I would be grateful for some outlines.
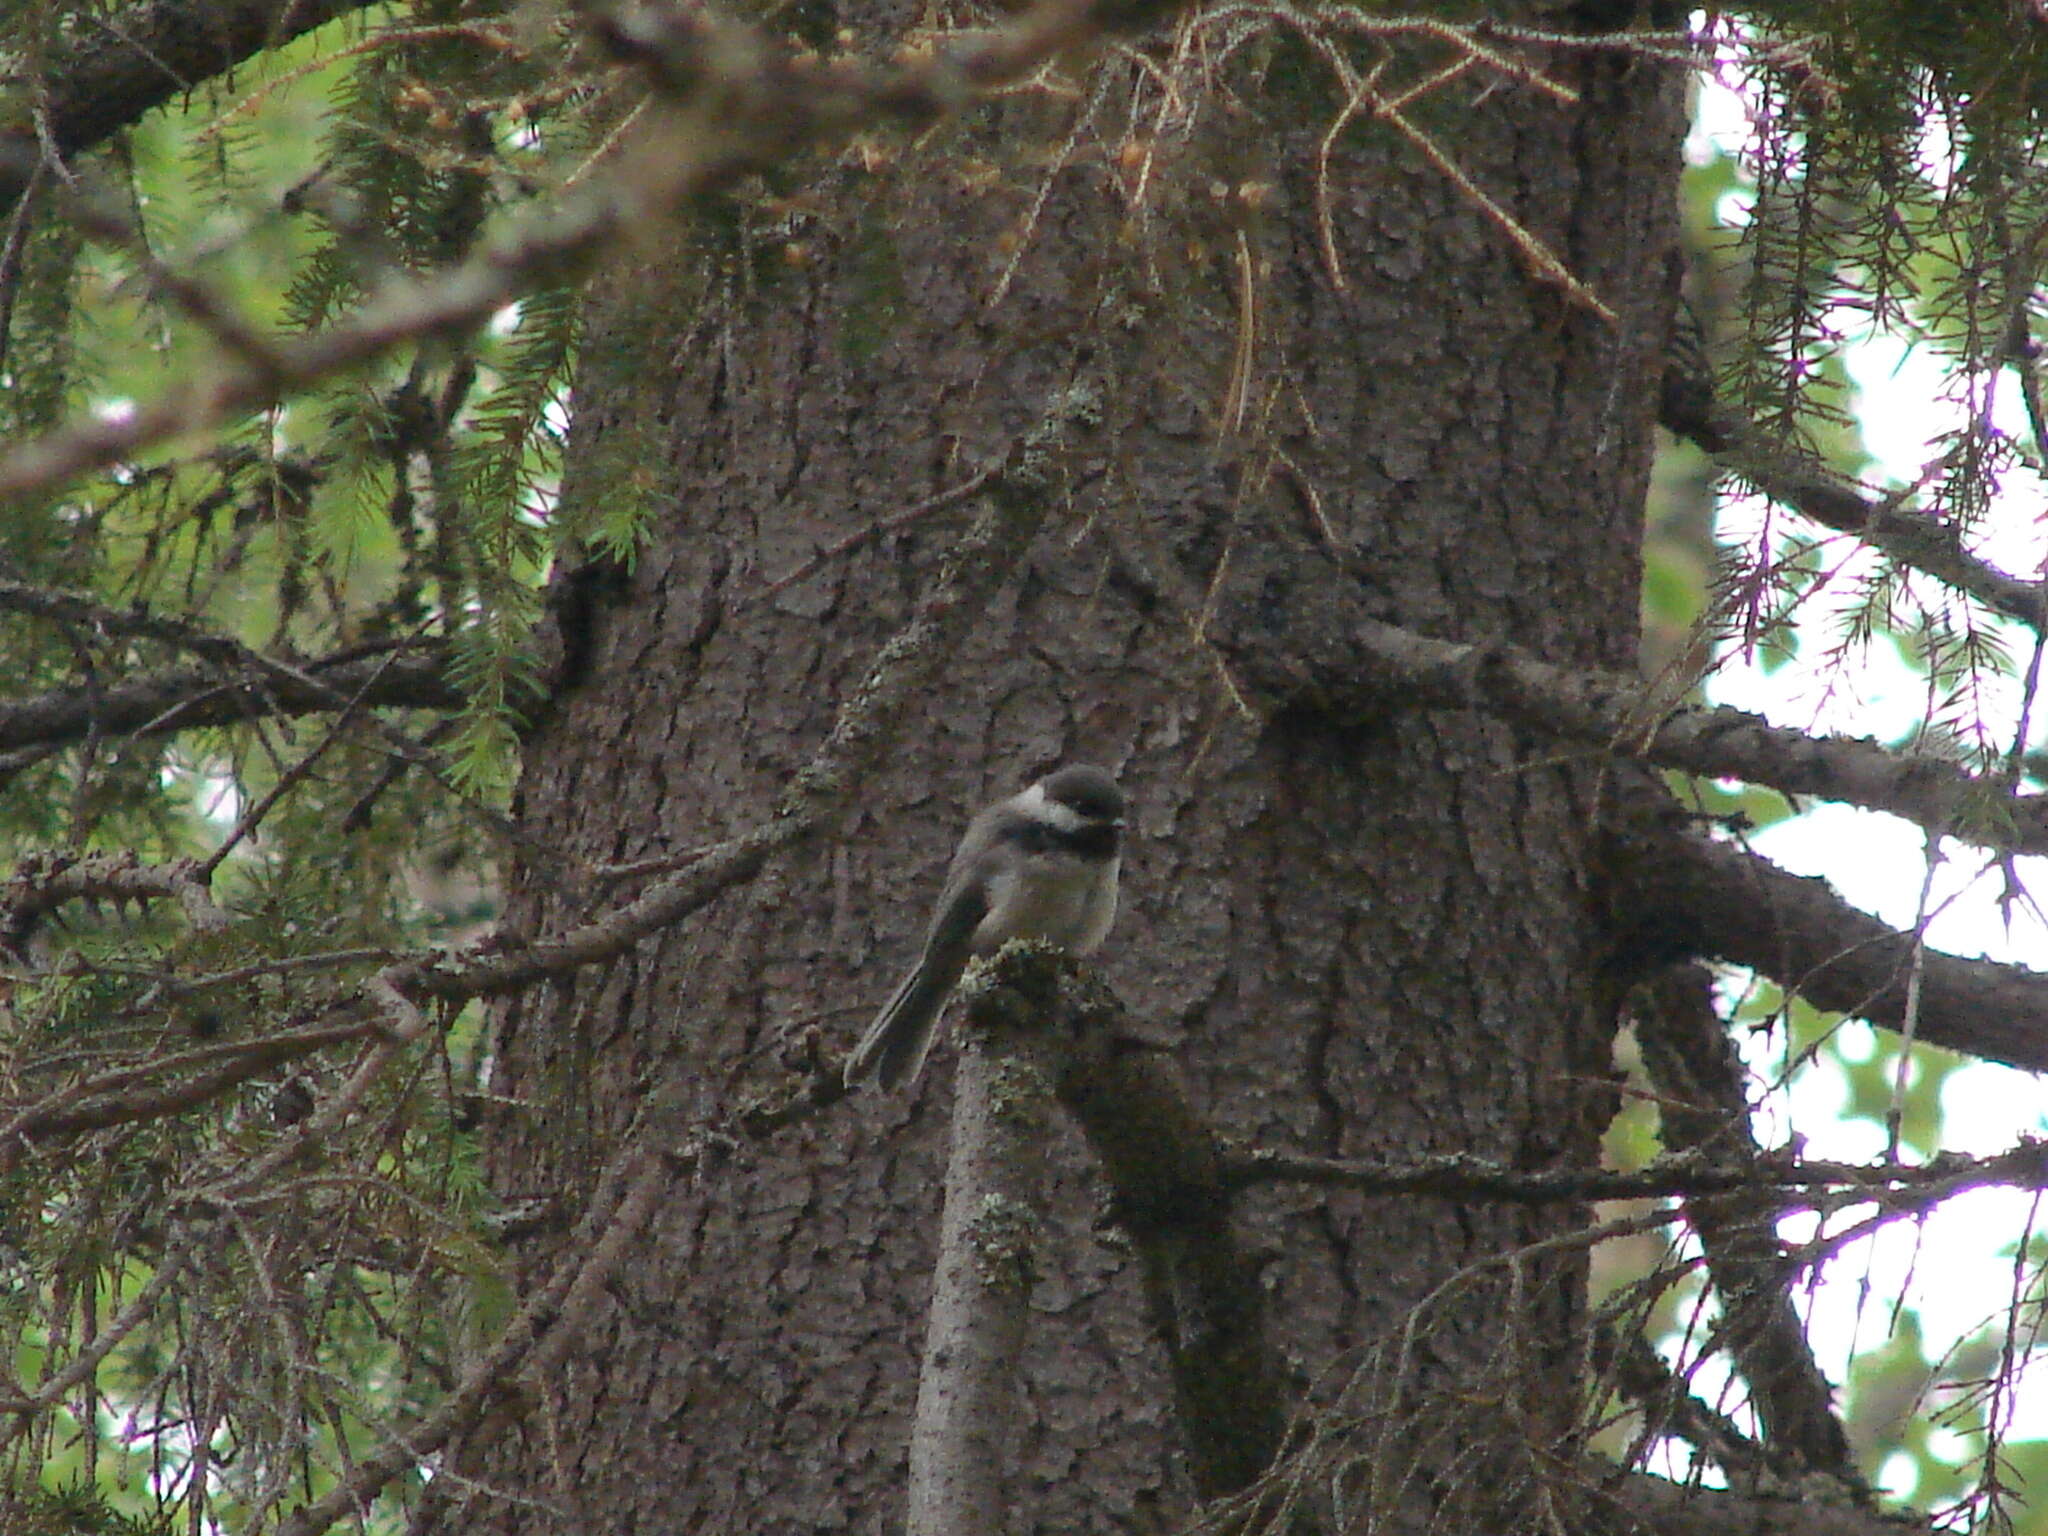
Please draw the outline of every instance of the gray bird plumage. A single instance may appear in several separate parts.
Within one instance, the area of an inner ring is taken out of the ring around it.
[[[847,1060],[843,1075],[848,1088],[870,1079],[885,1089],[916,1079],[931,1048],[944,1004],[972,957],[992,953],[1013,938],[1043,939],[1076,954],[1089,954],[1104,941],[1115,917],[1124,799],[1115,781],[1104,769],[1072,764],[1046,776],[1019,794],[987,807],[971,821],[953,858],[918,960],[903,978]]]

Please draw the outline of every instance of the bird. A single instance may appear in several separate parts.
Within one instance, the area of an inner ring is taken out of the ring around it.
[[[1043,940],[1077,956],[1092,953],[1104,942],[1115,919],[1125,799],[1113,775],[1098,766],[1071,763],[1045,775],[1018,793],[989,805],[971,820],[954,855],[918,957],[846,1060],[842,1079],[849,1090],[869,1081],[887,1090],[917,1080],[932,1046],[943,1007],[972,957],[992,954],[1013,938]]]

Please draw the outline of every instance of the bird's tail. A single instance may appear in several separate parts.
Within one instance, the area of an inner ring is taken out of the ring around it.
[[[846,1061],[843,1080],[849,1089],[870,1078],[883,1089],[893,1089],[919,1075],[932,1045],[940,1015],[958,970],[934,964],[929,955],[906,975]]]

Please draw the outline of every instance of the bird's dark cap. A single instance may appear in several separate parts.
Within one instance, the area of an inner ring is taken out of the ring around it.
[[[1120,822],[1124,814],[1125,802],[1123,794],[1115,780],[1107,771],[1091,765],[1075,764],[1063,767],[1046,776],[1041,782],[1046,799],[1067,807],[1091,821]]]

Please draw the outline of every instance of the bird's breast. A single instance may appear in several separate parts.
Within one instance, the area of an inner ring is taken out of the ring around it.
[[[1080,858],[1064,854],[1040,854],[997,876],[988,889],[989,910],[974,932],[973,947],[979,953],[991,953],[1013,938],[1042,939],[1082,955],[1101,945],[1114,919],[1119,861]]]

